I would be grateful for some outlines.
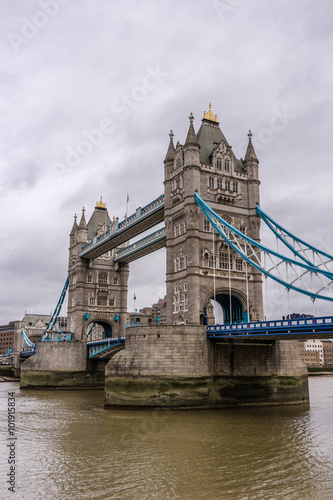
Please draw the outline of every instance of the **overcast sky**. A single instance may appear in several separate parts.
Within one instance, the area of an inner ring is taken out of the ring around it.
[[[84,205],[88,220],[101,194],[111,216],[123,218],[129,193],[129,214],[163,193],[163,162],[169,141],[169,130],[173,129],[175,140],[184,143],[189,124],[188,115],[193,112],[196,132],[209,103],[237,157],[244,156],[248,130],[252,130],[260,168],[262,209],[303,239],[333,254],[332,90],[333,76],[333,3],[329,0],[182,0],[134,0],[1,0],[0,5],[1,40],[0,209],[0,324],[23,318],[24,313],[48,314],[54,309],[67,275],[69,235],[75,212],[80,216]],[[128,306],[133,309],[133,292],[137,296],[136,307],[148,306],[165,295],[165,251],[161,250],[131,265]],[[313,312],[309,299],[301,299],[301,310]],[[325,303],[319,313],[333,313],[333,304]]]

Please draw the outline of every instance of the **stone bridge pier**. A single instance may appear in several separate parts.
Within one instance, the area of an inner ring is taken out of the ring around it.
[[[137,327],[129,328],[126,333],[126,349],[115,355],[106,365],[105,380],[105,406],[111,408],[130,408],[153,409],[157,407],[191,409],[222,408],[226,407],[292,404],[308,404],[308,382],[307,373],[300,359],[294,341],[253,342],[249,344],[225,343],[217,343],[207,340],[206,327],[199,325],[177,325],[179,326]]]

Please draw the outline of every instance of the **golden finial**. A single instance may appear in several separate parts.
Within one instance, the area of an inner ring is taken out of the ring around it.
[[[100,200],[99,202],[96,202],[96,208],[101,208],[105,209],[106,208],[106,204],[104,202],[103,204],[102,197],[101,195]]]
[[[204,110],[204,119],[206,119],[212,121],[217,122],[217,115],[214,115],[211,110],[211,103],[209,103],[209,111],[206,113]]]

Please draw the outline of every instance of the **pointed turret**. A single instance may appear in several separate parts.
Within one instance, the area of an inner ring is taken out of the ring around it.
[[[70,233],[70,236],[74,236],[74,235],[76,232],[78,227],[77,222],[77,216],[75,213],[74,217],[74,221],[72,229]]]
[[[247,164],[248,163],[255,161],[258,163],[259,163],[258,159],[256,155],[252,141],[252,134],[251,130],[249,130],[248,137],[249,137],[249,141],[247,149],[244,160]]]
[[[83,206],[82,213],[82,214],[79,226],[78,227],[79,231],[81,229],[87,229],[87,226],[85,218],[85,209]]]
[[[169,145],[166,155],[164,162],[170,161],[173,161],[175,156],[175,148],[173,143],[173,139],[174,135],[172,130],[171,130],[169,135],[170,137],[170,141]]]
[[[82,213],[80,223],[77,229],[78,241],[78,242],[82,243],[86,243],[87,241],[87,234],[88,230],[87,225],[85,218],[85,209],[83,206]]]
[[[189,120],[190,120],[190,124],[186,140],[184,146],[184,175],[183,180],[184,192],[184,196],[194,196],[194,192],[199,188],[200,182],[200,147],[197,136],[194,129],[193,124],[194,117],[192,113],[190,113]]]
[[[193,126],[193,123],[194,117],[192,112],[189,117],[190,123],[190,124],[187,136],[185,143],[185,147],[192,145],[195,146],[199,147],[198,139]]]
[[[259,206],[259,187],[260,183],[259,178],[259,161],[256,155],[252,141],[252,133],[250,129],[248,135],[249,141],[244,161],[245,171],[248,177],[249,185],[248,184],[249,207],[255,212],[255,208],[257,203]],[[259,239],[259,234],[254,231],[253,233],[249,232],[249,236],[255,239]],[[257,227],[257,217],[255,213],[254,216],[253,221],[255,224],[251,225],[251,229]]]

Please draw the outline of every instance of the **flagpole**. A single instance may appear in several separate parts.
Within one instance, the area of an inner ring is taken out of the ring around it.
[[[127,219],[128,209],[128,207],[129,195],[127,191],[126,207],[125,219]]]

